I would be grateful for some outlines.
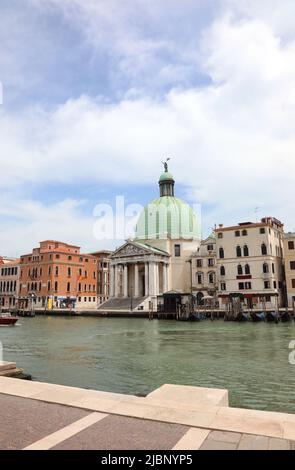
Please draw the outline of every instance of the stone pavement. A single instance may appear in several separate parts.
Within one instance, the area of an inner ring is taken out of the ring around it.
[[[226,390],[221,390],[171,385],[164,385],[144,398],[36,382],[23,381],[16,379],[0,377],[0,449],[5,450],[19,449],[38,450],[168,450],[172,449],[179,450],[295,450],[295,416],[287,414],[230,408],[228,404],[228,394]]]

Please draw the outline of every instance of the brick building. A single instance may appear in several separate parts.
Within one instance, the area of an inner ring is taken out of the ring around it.
[[[80,247],[53,240],[48,240],[40,243],[39,247],[33,249],[32,253],[20,257],[20,279],[19,296],[22,307],[27,307],[33,296],[36,307],[57,308],[95,308],[97,305],[97,258],[89,254],[80,254]]]
[[[96,257],[98,262],[97,265],[98,272],[97,275],[97,287],[98,305],[108,300],[110,295],[110,256],[112,252],[107,250],[102,250],[91,254]]]

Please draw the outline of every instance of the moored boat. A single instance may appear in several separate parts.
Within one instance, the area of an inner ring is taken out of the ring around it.
[[[280,320],[283,322],[287,322],[291,320],[291,316],[289,312],[287,311],[283,312],[281,312],[280,316]]]
[[[266,317],[267,322],[273,322],[278,323],[279,321],[279,314],[276,312],[267,312]]]
[[[15,325],[15,324],[18,320],[18,318],[14,316],[13,316],[9,313],[1,313],[0,316],[0,326],[11,326]]]
[[[263,312],[258,313],[254,312],[251,312],[251,318],[253,322],[256,322],[265,321],[265,313]]]

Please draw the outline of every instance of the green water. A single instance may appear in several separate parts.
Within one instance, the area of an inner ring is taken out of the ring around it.
[[[291,412],[295,414],[295,397],[294,393],[295,365],[289,364],[289,342],[295,338],[295,323],[271,324],[235,323],[222,321],[191,323],[137,319],[73,318],[37,317],[33,319],[20,319],[18,327],[0,328],[0,340],[3,344],[4,352],[4,360],[13,360],[36,380],[81,387],[130,394],[147,393],[165,383],[170,383],[225,388],[230,391],[230,404],[234,406]]]

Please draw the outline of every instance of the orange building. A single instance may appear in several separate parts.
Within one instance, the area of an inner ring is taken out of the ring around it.
[[[36,307],[53,308],[96,308],[97,304],[97,258],[89,254],[80,254],[80,247],[53,240],[48,240],[40,243],[40,247],[33,249],[32,253],[20,257],[20,274],[19,297],[22,307],[27,307],[32,297]]]

